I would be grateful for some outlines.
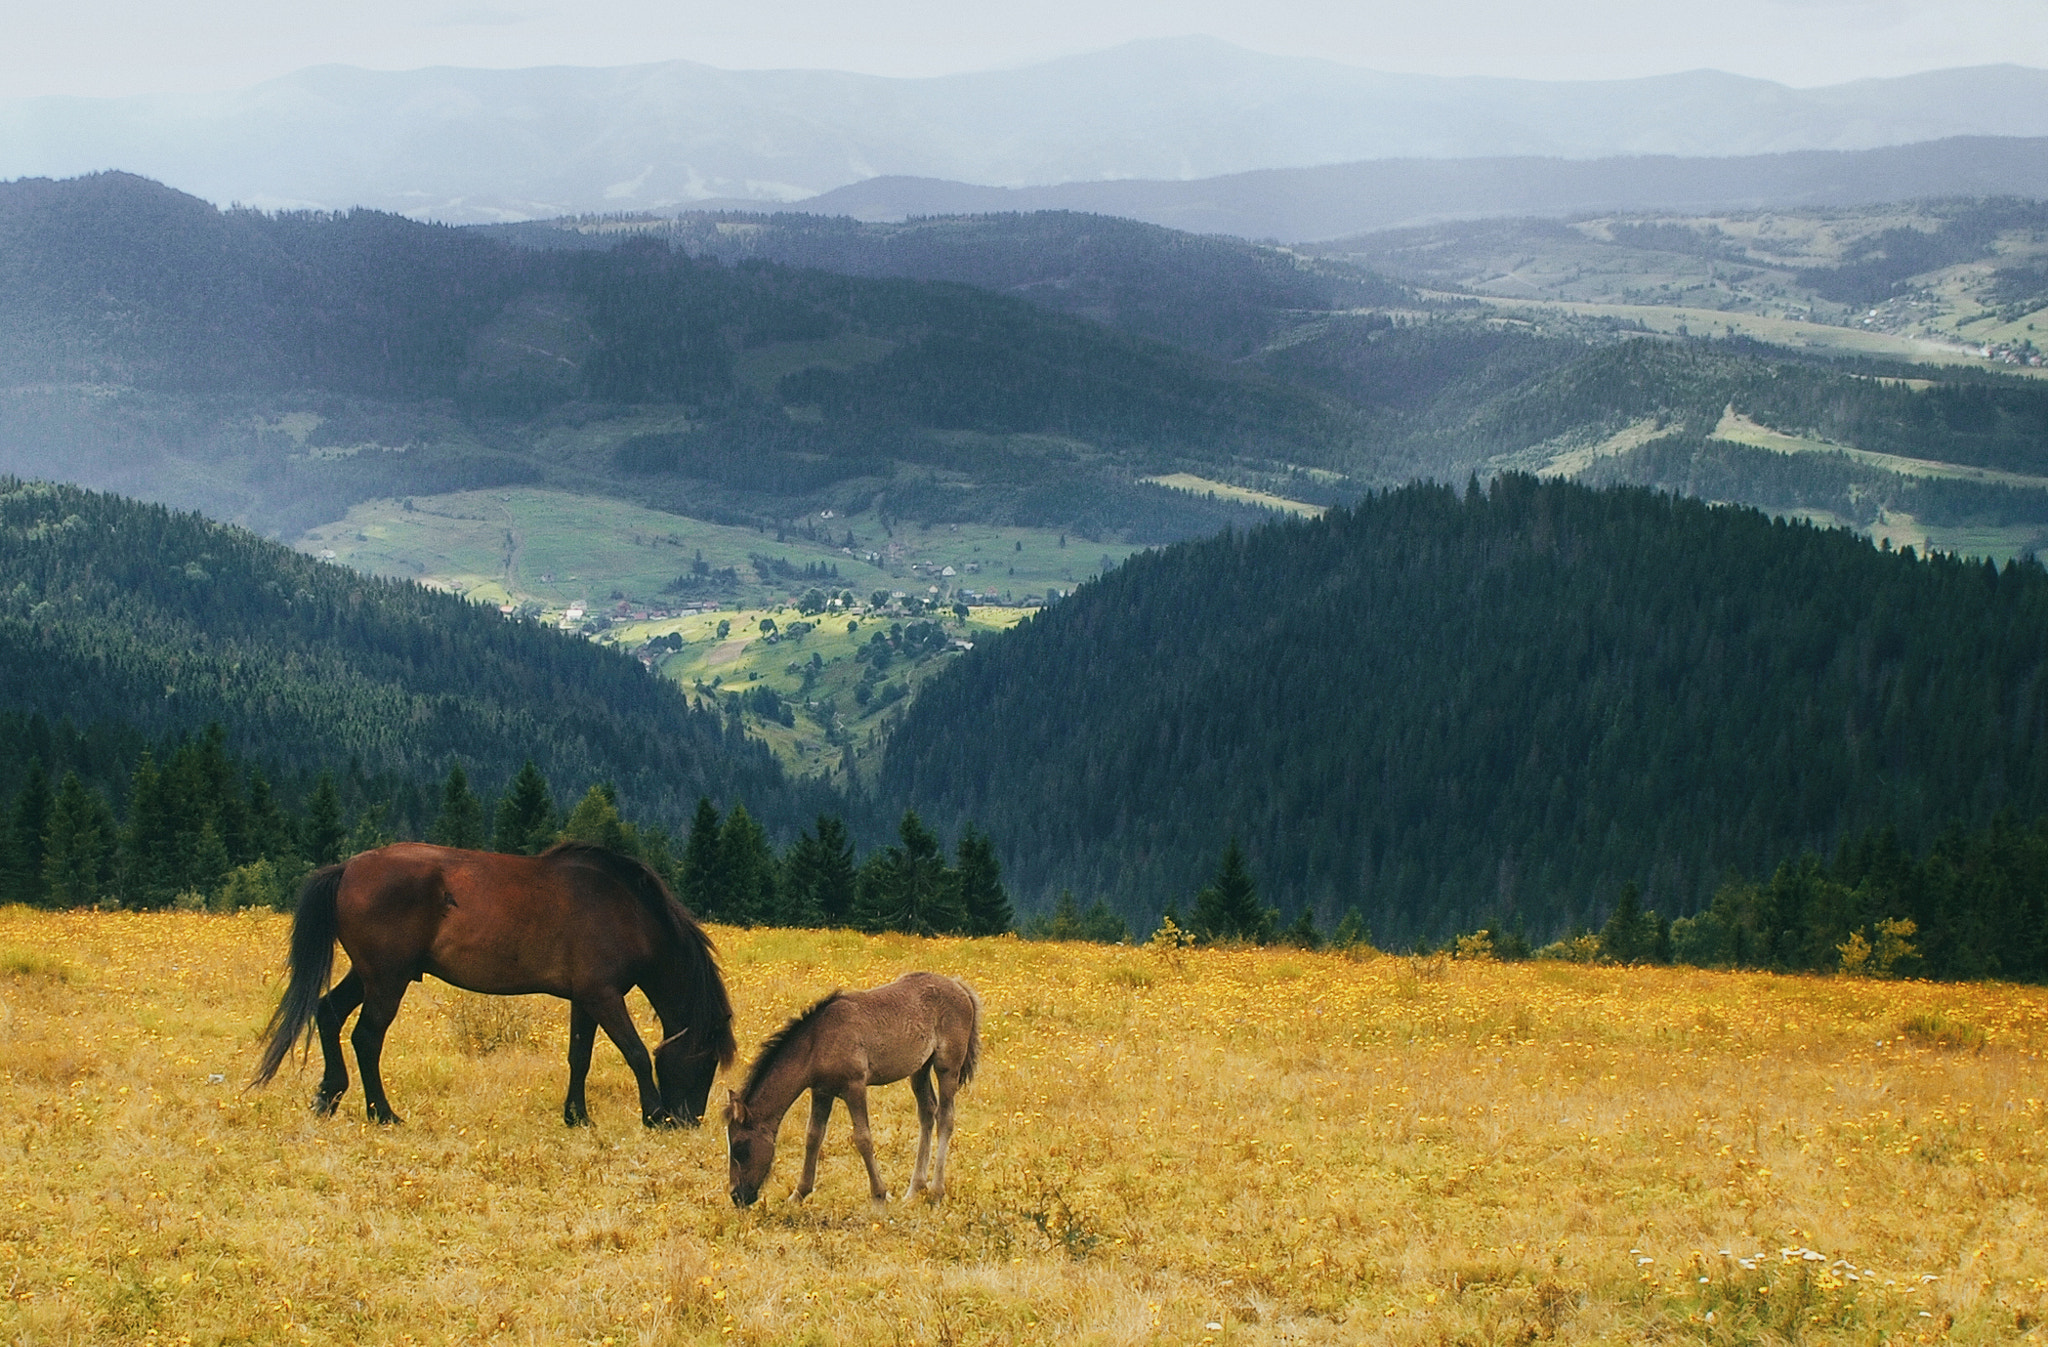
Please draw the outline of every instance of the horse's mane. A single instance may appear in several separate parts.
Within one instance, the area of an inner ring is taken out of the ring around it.
[[[749,1068],[739,1095],[743,1102],[751,1098],[757,1086],[765,1077],[780,1055],[826,1007],[841,998],[842,991],[835,989],[792,1018],[764,1040],[754,1061]]]
[[[690,965],[683,983],[688,989],[684,1013],[693,1037],[689,1044],[692,1057],[715,1055],[721,1065],[729,1067],[738,1049],[732,1030],[733,1011],[710,937],[655,870],[642,861],[592,843],[570,839],[557,842],[542,853],[542,857],[574,860],[597,867],[632,891],[650,912],[666,922],[682,958]]]

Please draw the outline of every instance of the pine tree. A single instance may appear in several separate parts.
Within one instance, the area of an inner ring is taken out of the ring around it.
[[[1216,877],[1197,896],[1192,920],[1194,935],[1203,940],[1245,940],[1265,943],[1271,939],[1275,915],[1261,903],[1239,842],[1234,836],[1226,847]]]
[[[955,881],[958,907],[963,912],[966,933],[975,936],[993,936],[1012,930],[1015,922],[1013,905],[1001,882],[999,862],[990,839],[969,823],[963,830],[956,849]]]
[[[111,811],[98,790],[86,787],[74,772],[67,772],[54,796],[43,843],[45,891],[49,905],[60,907],[92,906],[111,894],[116,833]]]
[[[899,826],[899,842],[870,857],[870,864],[863,866],[857,897],[856,924],[867,930],[885,930],[924,935],[959,933],[965,926],[965,913],[958,907],[955,886],[950,882],[937,836],[924,826],[913,810],[906,812]]]
[[[443,846],[471,850],[482,850],[487,842],[482,802],[470,789],[465,772],[459,762],[452,764],[443,784],[439,808],[428,834],[428,840]]]
[[[696,915],[707,920],[724,921],[729,904],[721,851],[721,818],[707,796],[699,798],[679,868],[679,897]]]
[[[527,758],[498,806],[492,846],[495,851],[511,854],[537,854],[553,842],[556,830],[556,807],[544,777],[532,760]]]
[[[728,910],[723,919],[736,924],[757,925],[772,922],[778,909],[775,887],[775,860],[764,831],[755,823],[742,804],[735,804],[725,819],[719,842],[720,863],[726,886]]]
[[[227,873],[232,867],[232,859],[226,846],[210,818],[202,823],[191,854],[185,878],[190,889],[210,898],[217,893]]]
[[[153,754],[145,749],[131,778],[128,822],[120,837],[121,888],[128,906],[149,910],[169,905],[178,891],[179,865],[176,823],[172,802],[166,798],[163,778],[156,766]]]
[[[389,808],[385,802],[367,802],[359,812],[355,823],[344,846],[344,854],[350,856],[381,848],[394,840],[388,828],[387,820]]]
[[[814,897],[823,925],[842,928],[850,922],[855,904],[856,876],[853,844],[843,823],[838,817],[820,815],[816,825],[817,848],[820,861]]]
[[[1643,917],[1639,886],[1632,880],[1624,883],[1619,897],[1600,933],[1601,952],[1620,963],[1633,962],[1644,953],[1642,938]]]
[[[348,835],[341,822],[339,796],[332,772],[321,771],[308,802],[302,830],[302,843],[305,856],[314,866],[325,866],[341,859],[341,852]]]
[[[282,862],[297,855],[298,849],[291,820],[277,805],[268,780],[257,770],[252,768],[248,773],[248,811],[250,844],[258,858],[269,858],[274,862]]]
[[[45,837],[54,800],[49,780],[40,758],[30,759],[23,784],[6,822],[5,872],[0,872],[0,903],[42,904],[45,900],[44,855]]]
[[[562,830],[563,837],[601,846],[624,855],[635,855],[635,849],[619,813],[613,793],[605,786],[593,785],[571,813]]]
[[[789,927],[811,929],[825,924],[819,899],[820,882],[825,863],[822,846],[812,830],[807,828],[801,831],[783,857],[778,892],[777,924]]]
[[[1304,904],[1297,917],[1280,935],[1280,941],[1305,949],[1312,950],[1319,949],[1324,942],[1315,921],[1312,909]]]

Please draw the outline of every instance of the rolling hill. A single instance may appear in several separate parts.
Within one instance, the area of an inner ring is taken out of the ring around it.
[[[642,818],[678,826],[701,794],[742,799],[773,827],[793,827],[831,797],[809,784],[788,782],[763,747],[730,733],[719,713],[693,710],[684,694],[628,657],[414,585],[369,578],[190,514],[81,489],[0,478],[0,713],[143,742],[224,724],[234,751],[281,772],[354,765],[362,772],[432,780],[458,760],[481,786],[499,790],[529,757],[570,800],[596,781],[615,782],[622,805]]]
[[[1265,898],[1288,916],[1307,908],[1327,931],[1350,906],[1395,946],[1489,924],[1549,940],[1604,914],[1626,882],[1667,917],[1697,910],[1729,873],[1762,874],[1786,857],[1888,827],[1917,849],[1954,821],[1981,826],[2004,808],[2035,814],[2048,803],[2048,577],[2032,562],[2004,567],[1883,552],[1843,533],[1629,488],[1600,491],[1509,474],[1484,492],[1420,485],[1370,497],[1351,510],[1142,554],[1011,633],[983,642],[925,689],[892,736],[877,789],[943,824],[970,817],[987,826],[1026,907],[1061,890],[1108,896],[1142,930],[1171,902],[1185,912],[1230,837],[1240,837]]]
[[[610,252],[539,251],[373,212],[285,215],[227,212],[136,177],[108,174],[65,182],[29,181],[0,186],[0,437],[14,471],[64,473],[150,495],[181,488],[181,502],[290,533],[339,516],[355,500],[544,480],[765,524],[827,506],[939,511],[1175,537],[1221,525],[1234,510],[1142,485],[1143,476],[1229,464],[1337,467],[1355,432],[1347,407],[1190,351],[965,285],[694,259],[656,239],[631,240]]]

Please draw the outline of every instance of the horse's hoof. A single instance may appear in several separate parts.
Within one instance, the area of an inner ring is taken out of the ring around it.
[[[338,1107],[339,1095],[316,1095],[310,1105],[311,1110],[316,1116],[325,1117],[333,1116]]]
[[[368,1114],[370,1122],[383,1126],[399,1126],[403,1124],[403,1119],[388,1109],[379,1110],[371,1109]]]
[[[591,1120],[586,1111],[578,1109],[565,1109],[563,1116],[565,1125],[571,1127],[587,1127],[592,1125]]]

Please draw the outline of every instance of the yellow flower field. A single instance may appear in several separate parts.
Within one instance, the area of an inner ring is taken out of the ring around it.
[[[367,1126],[354,1088],[333,1120],[306,1111],[318,1065],[290,1066],[268,1090],[243,1091],[278,984],[288,921],[266,915],[40,913],[0,909],[0,1342],[43,1343],[1008,1343],[2007,1342],[2048,1337],[2048,1222],[2043,1215],[2048,989],[1244,951],[1186,951],[719,929],[745,1050],[818,994],[923,967],[964,976],[986,1001],[983,1072],[962,1097],[946,1203],[872,1207],[840,1112],[810,1201],[790,1203],[805,1110],[793,1109],[763,1203],[742,1213],[727,1201],[721,1130],[655,1133],[639,1127],[629,1072],[601,1039],[591,1082],[592,1129],[561,1126],[567,1010],[560,1002],[476,998],[429,982],[408,996],[384,1058],[400,1128]],[[892,1186],[907,1185],[917,1129],[908,1088],[873,1093],[877,1148]]]

